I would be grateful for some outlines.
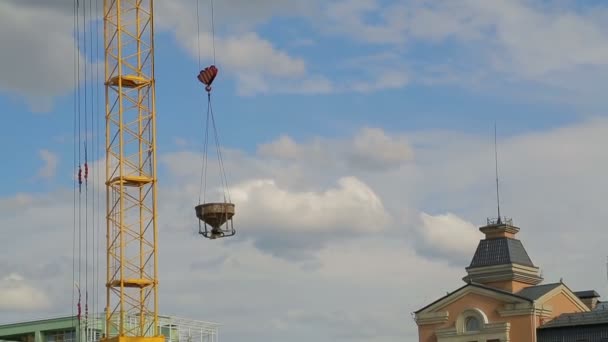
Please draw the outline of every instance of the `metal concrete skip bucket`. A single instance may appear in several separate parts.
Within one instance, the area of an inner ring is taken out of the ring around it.
[[[232,203],[204,203],[206,204],[201,204],[195,207],[196,215],[203,223],[204,227],[204,230],[202,230],[199,222],[199,233],[204,236],[210,239],[213,239],[235,235],[235,232],[232,219],[235,214],[235,205]],[[207,225],[211,227],[210,231],[208,230]],[[224,229],[221,228],[225,225]]]

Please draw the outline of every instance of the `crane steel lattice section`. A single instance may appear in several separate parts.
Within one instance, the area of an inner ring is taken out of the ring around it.
[[[156,197],[156,163],[154,61],[153,0],[104,0],[105,89],[106,93],[106,178],[107,200],[107,292],[105,338],[117,342],[132,341],[164,341],[159,331],[158,300]]]

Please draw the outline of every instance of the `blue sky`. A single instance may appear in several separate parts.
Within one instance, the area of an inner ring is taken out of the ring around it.
[[[349,92],[336,94],[262,94],[254,96],[239,96],[228,66],[223,68],[222,53],[219,49],[216,58],[221,71],[215,83],[213,101],[224,146],[254,153],[258,144],[267,142],[282,134],[288,134],[298,141],[304,141],[316,136],[346,137],[362,126],[372,126],[391,131],[456,130],[470,134],[484,136],[496,120],[502,137],[558,126],[580,120],[582,109],[512,94],[513,89],[484,90],[472,89],[459,84],[425,85],[414,80],[402,87],[366,93]],[[332,80],[347,82],[359,78],[357,69],[342,70],[341,65],[352,60],[385,53],[395,53],[401,64],[428,67],[434,63],[443,64],[450,60],[462,61],[474,53],[453,42],[430,43],[423,41],[412,42],[404,49],[383,44],[373,46],[338,37],[320,37],[305,20],[279,17],[260,25],[257,32],[285,52],[305,60],[310,73],[320,73]],[[201,145],[203,137],[203,118],[206,107],[204,90],[194,77],[198,71],[196,57],[188,54],[172,33],[159,30],[156,36],[156,51],[157,99],[159,152],[174,150],[176,137]],[[64,139],[72,133],[73,94],[55,98],[53,109],[47,113],[32,113],[26,104],[9,95],[0,96],[0,103],[8,115],[10,129],[0,138],[6,154],[13,154],[5,179],[19,179],[24,170],[36,170],[41,161],[34,157],[42,146],[58,154],[64,162],[60,172],[65,176],[69,171],[67,161],[72,159],[71,142]],[[8,181],[2,191],[7,194],[23,189],[33,189],[50,185],[24,181]],[[201,27],[209,26],[209,19],[204,16],[207,4],[201,4]],[[310,45],[294,46],[293,41],[310,38]],[[378,23],[378,16],[371,15],[364,20],[369,24]],[[20,153],[15,153],[11,142],[19,140]],[[217,20],[219,35],[225,29],[219,16]],[[100,84],[100,105],[103,105],[103,88]],[[523,87],[535,91],[533,86],[524,83]],[[212,46],[202,46],[202,50],[210,50]],[[203,61],[203,66],[209,65],[211,60]],[[375,66],[383,63],[371,61]],[[103,106],[98,109],[103,116]],[[102,117],[99,122],[103,126]]]
[[[204,88],[198,81],[195,0],[156,2],[156,62],[160,203],[162,311],[226,324],[224,341],[310,340],[335,341],[353,330],[361,340],[370,341],[361,323],[387,332],[374,341],[416,340],[416,327],[409,313],[457,287],[479,239],[478,226],[495,213],[493,129],[498,124],[502,207],[522,229],[520,235],[534,262],[542,266],[548,283],[563,276],[574,290],[596,289],[605,297],[605,258],[602,249],[608,236],[598,224],[608,219],[603,209],[608,164],[604,159],[608,65],[608,28],[604,19],[608,9],[602,1],[585,2],[585,8],[575,1],[500,1],[464,0],[460,2],[345,0],[308,2],[261,0],[255,5],[246,0],[216,2],[216,43],[219,74],[214,83],[213,105],[239,219],[237,237],[229,242],[208,243],[195,236],[192,208],[198,186],[206,104]],[[0,321],[13,320],[15,307],[24,307],[20,317],[65,314],[72,271],[65,263],[71,256],[73,149],[73,63],[72,4],[12,0],[0,4],[0,39],[6,48],[6,61],[0,65],[0,104],[5,122],[0,139],[0,151],[6,159],[0,175],[0,226],[7,227],[11,239],[0,242],[7,255],[0,257],[0,300],[5,292],[22,301],[0,306]],[[211,64],[208,1],[200,0],[203,67]],[[234,297],[202,298],[199,289],[223,284]],[[559,261],[547,244],[558,247],[573,260]],[[572,238],[572,230],[595,238],[583,244]],[[39,261],[58,269],[49,279]],[[102,116],[96,119],[103,133]]]

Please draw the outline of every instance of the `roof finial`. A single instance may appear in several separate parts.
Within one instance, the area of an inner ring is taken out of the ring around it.
[[[497,144],[497,138],[496,121],[494,126],[495,130],[494,135],[495,145],[495,162],[496,182],[496,186],[497,206],[498,215],[497,222],[499,224],[501,224],[500,202],[499,191],[499,184],[498,169],[498,165]]]

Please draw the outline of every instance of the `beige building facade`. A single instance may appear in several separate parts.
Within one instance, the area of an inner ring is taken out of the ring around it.
[[[464,278],[465,285],[415,312],[415,319],[418,326],[420,342],[537,342],[537,329],[547,322],[564,314],[588,312],[593,309],[594,302],[580,298],[562,282],[543,284],[539,268],[532,263],[521,241],[516,238],[519,228],[512,225],[511,221],[496,220],[479,229],[486,236],[480,241]]]

